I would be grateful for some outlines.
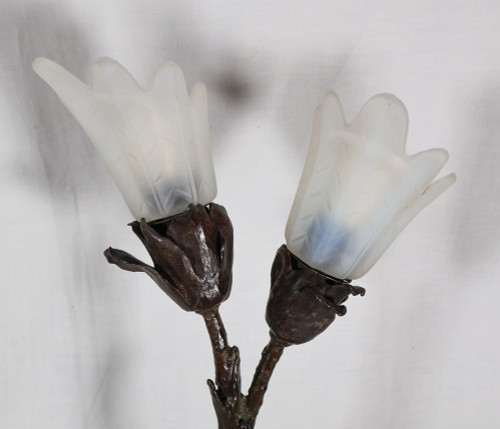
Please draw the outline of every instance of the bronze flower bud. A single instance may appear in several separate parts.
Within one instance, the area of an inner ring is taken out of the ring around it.
[[[266,319],[271,331],[271,335],[287,345],[300,344],[310,341],[326,329],[333,321],[336,315],[343,316],[346,312],[346,307],[341,304],[347,300],[349,295],[364,295],[365,291],[362,287],[349,285],[350,280],[335,279],[309,267],[298,259],[283,245],[278,251],[271,270],[271,289],[266,311]]]
[[[233,231],[231,222],[226,211],[222,206],[212,203],[207,206],[199,205],[190,206],[184,213],[161,220],[148,223],[143,219],[130,224],[133,230],[146,247],[154,263],[153,268],[125,252],[117,249],[109,248],[104,253],[108,261],[127,271],[141,271],[147,273],[169,297],[185,310],[200,312],[214,308],[227,299],[230,293],[232,278],[233,244]]]

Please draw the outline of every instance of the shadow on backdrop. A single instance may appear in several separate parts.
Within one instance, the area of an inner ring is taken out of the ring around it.
[[[293,150],[297,152],[306,153],[309,143],[312,127],[315,108],[321,103],[326,92],[332,90],[337,91],[337,81],[341,75],[343,87],[347,90],[351,87],[357,87],[352,72],[348,81],[342,74],[344,70],[350,59],[353,51],[352,46],[342,46],[342,51],[337,50],[327,57],[318,53],[316,60],[312,60],[309,55],[304,61],[297,62],[290,70],[283,70],[286,83],[283,88],[283,93],[279,101],[281,105],[277,110],[280,114],[277,118]],[[306,156],[300,161],[301,169]],[[344,104],[346,100],[340,100]]]
[[[500,229],[498,225],[500,206],[500,174],[499,170],[500,160],[499,142],[500,130],[500,84],[496,82],[484,83],[481,96],[475,92],[456,107],[456,134],[457,147],[466,148],[458,162],[458,181],[455,192],[456,211],[449,225],[453,229],[450,233],[455,238],[453,258],[452,262],[458,272],[463,271],[465,266],[470,273],[482,272],[486,264],[500,255]],[[458,158],[461,154],[451,154],[452,157]]]
[[[145,8],[140,2],[136,6],[138,15],[146,22],[150,22],[150,27],[156,29],[149,36],[148,44],[140,47],[150,70],[156,69],[162,61],[168,60],[176,62],[185,73],[188,88],[192,87],[195,82],[200,81],[206,84],[208,92],[208,106],[211,140],[214,152],[222,150],[225,143],[224,135],[230,130],[235,128],[235,124],[239,121],[246,107],[260,98],[264,92],[265,87],[260,75],[254,72],[256,68],[262,67],[250,52],[243,51],[229,40],[222,46],[219,38],[215,39],[204,33],[200,13],[187,3],[165,2],[161,9]],[[158,58],[158,53],[163,53],[162,57]],[[238,142],[226,142],[231,145]]]
[[[56,238],[61,257],[56,270],[62,269],[64,285],[52,285],[65,295],[66,308],[61,310],[61,315],[54,314],[54,324],[68,324],[60,329],[71,333],[72,343],[67,345],[69,355],[76,360],[68,366],[73,368],[71,374],[61,374],[62,377],[69,377],[74,390],[66,393],[79,408],[65,411],[73,419],[83,415],[94,420],[93,429],[115,427],[115,416],[109,411],[113,408],[106,405],[120,388],[116,381],[124,379],[124,365],[118,362],[124,356],[116,350],[120,347],[109,333],[105,339],[106,313],[99,311],[109,306],[110,302],[103,302],[99,289],[106,286],[108,274],[91,272],[86,248],[96,248],[95,235],[81,233],[90,226],[84,223],[78,205],[78,196],[96,191],[100,181],[108,181],[109,177],[96,151],[76,122],[59,102],[53,92],[34,72],[31,65],[35,57],[42,56],[52,59],[77,74],[82,70],[90,70],[89,46],[90,39],[60,3],[56,10],[51,6],[27,6],[20,3],[18,7],[3,7],[0,19],[0,38],[3,47],[0,63],[8,78],[2,82],[7,97],[4,101],[9,108],[16,109],[28,137],[18,145],[30,145],[30,149],[22,148],[25,154],[28,149],[32,155],[30,161],[18,156],[20,164],[12,167],[13,183],[34,188],[42,178],[46,178],[49,195],[53,209],[53,222],[59,227]],[[121,368],[113,373],[113,377],[106,376],[105,368]],[[50,399],[51,392],[46,391],[44,396]],[[96,401],[103,403],[100,407],[95,406]],[[44,332],[49,336],[56,333]],[[88,415],[94,410],[95,416]]]

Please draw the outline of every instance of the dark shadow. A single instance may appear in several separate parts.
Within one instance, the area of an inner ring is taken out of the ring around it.
[[[457,183],[453,192],[456,210],[450,224],[453,229],[450,233],[454,239],[454,261],[457,271],[466,269],[472,272],[483,272],[485,266],[500,255],[500,215],[500,152],[499,148],[500,130],[500,85],[496,82],[492,84],[484,83],[481,93],[468,94],[456,108],[455,140],[463,152],[455,154],[451,153],[451,157],[457,166]]]
[[[259,62],[263,60],[252,53],[233,47],[230,40],[223,46],[214,44],[215,40],[200,31],[199,20],[203,18],[192,5],[173,2],[164,2],[161,8],[145,10],[141,3],[137,4],[138,12],[142,19],[147,19],[154,28],[158,28],[150,45],[138,47],[143,51],[145,68],[149,69],[148,76],[152,76],[156,68],[165,60],[176,62],[184,71],[189,91],[197,81],[205,82],[208,92],[208,107],[212,149],[216,152],[221,151],[224,144],[223,137],[241,118],[246,107],[257,100],[264,94],[265,88],[256,70],[265,67]],[[164,53],[162,57],[158,59],[158,52]]]
[[[100,168],[99,157],[77,123],[59,102],[53,91],[33,72],[31,64],[36,57],[41,56],[52,59],[85,80],[89,76],[80,76],[81,70],[90,71],[91,59],[88,54],[89,43],[71,17],[66,15],[63,8],[59,5],[55,14],[50,6],[28,8],[20,6],[18,10],[4,11],[0,19],[9,21],[1,24],[1,38],[9,41],[7,64],[11,65],[17,62],[17,66],[8,82],[4,82],[6,91],[12,103],[17,104],[23,114],[24,128],[34,131],[32,140],[37,146],[30,149],[40,154],[45,174],[48,180],[52,199],[63,200],[65,204],[74,204],[75,188],[86,189],[85,183],[98,182],[104,175],[104,169]],[[38,177],[37,167],[32,165],[14,169],[18,172],[22,172],[18,179],[29,183]],[[30,171],[37,172],[31,176]]]
[[[54,239],[61,250],[61,260],[55,269],[62,271],[64,284],[53,286],[65,294],[67,308],[62,309],[61,318],[70,313],[68,322],[74,326],[74,341],[67,348],[76,352],[85,344],[91,349],[82,354],[75,353],[75,365],[77,373],[73,382],[82,386],[81,399],[82,414],[86,413],[87,398],[84,392],[91,390],[99,383],[99,367],[118,367],[117,363],[109,360],[122,357],[111,356],[112,343],[103,347],[97,333],[107,316],[97,310],[109,303],[101,303],[98,291],[109,284],[107,272],[92,269],[84,265],[87,261],[85,247],[97,247],[97,235],[85,235],[85,227],[78,208],[78,196],[98,189],[100,183],[110,181],[109,175],[105,170],[96,151],[76,122],[57,99],[56,94],[32,71],[32,62],[37,56],[47,57],[61,64],[88,82],[88,75],[81,75],[81,70],[90,70],[92,60],[89,56],[89,38],[59,1],[56,14],[53,4],[27,6],[20,2],[18,6],[2,7],[0,17],[0,42],[1,46],[0,67],[6,78],[0,82],[5,98],[2,102],[20,116],[15,125],[23,128],[26,137],[19,143],[19,153],[8,172],[14,185],[39,189],[48,189],[47,199],[52,203],[54,224],[60,226]],[[106,423],[101,427],[115,427],[113,415],[106,415],[106,406],[101,406],[101,420]],[[38,183],[43,178],[47,180],[48,188]],[[36,208],[34,208],[34,223],[31,227],[36,228]]]
[[[343,46],[341,52],[337,49],[330,57],[325,57],[322,53],[318,53],[317,58],[312,60],[310,55],[306,61],[296,63],[293,69],[283,71],[286,82],[283,88],[283,93],[280,101],[281,105],[277,110],[280,114],[277,119],[281,126],[293,151],[301,152],[308,147],[311,133],[315,108],[321,103],[326,92],[337,89],[337,82],[354,50],[351,46]],[[355,87],[355,83],[347,84],[344,76],[343,87]],[[300,163],[302,167],[305,158]],[[298,175],[297,184],[299,179]]]

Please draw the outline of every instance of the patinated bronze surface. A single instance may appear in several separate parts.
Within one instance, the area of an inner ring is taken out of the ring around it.
[[[286,346],[273,338],[264,349],[259,363],[256,369],[253,380],[247,395],[241,393],[240,366],[239,348],[228,346],[226,333],[221,319],[218,310],[203,313],[209,334],[211,339],[216,370],[216,381],[208,380],[208,383],[219,424],[219,429],[250,429],[254,428],[257,415],[259,411],[273,371]]]
[[[266,320],[271,330],[272,335],[278,338],[285,344],[301,344],[311,340],[325,330],[334,320],[336,315],[343,316],[346,312],[346,308],[343,304],[347,299],[349,295],[365,295],[365,290],[358,286],[352,286],[349,280],[341,280],[326,275],[308,266],[297,258],[283,245],[278,251],[273,264],[271,274],[271,289],[266,311]]]
[[[350,281],[335,279],[309,267],[292,255],[284,244],[278,251],[272,267],[270,295],[266,312],[266,319],[270,329],[270,339],[263,351],[247,396],[241,392],[240,357],[238,347],[228,345],[227,335],[219,311],[220,304],[228,298],[231,291],[233,251],[233,228],[225,209],[221,206],[213,203],[206,206],[198,205],[192,206],[182,214],[153,222],[137,221],[130,224],[134,232],[141,240],[151,256],[154,266],[150,266],[121,250],[110,248],[104,252],[108,261],[127,271],[144,272],[150,276],[167,295],[186,311],[195,311],[203,317],[212,345],[215,367],[215,381],[207,380],[217,417],[219,429],[249,429],[253,428],[273,371],[281,356],[285,347],[307,342],[325,330],[333,321],[336,315],[343,316],[347,309],[342,305],[349,295],[363,295],[365,291],[360,287],[350,285]]]
[[[185,310],[200,312],[214,308],[229,297],[232,279],[233,245],[233,230],[231,222],[224,207],[213,203],[206,206],[198,205],[192,206],[182,214],[149,223],[136,221],[130,224],[134,232],[141,240],[148,251],[154,263],[154,268],[125,252],[111,247],[104,252],[108,261],[127,271],[141,271],[147,273],[169,297]]]

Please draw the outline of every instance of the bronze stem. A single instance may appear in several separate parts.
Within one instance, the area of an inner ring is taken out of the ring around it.
[[[272,336],[267,346],[263,349],[261,359],[256,369],[254,376],[247,398],[247,410],[254,416],[256,416],[263,402],[264,396],[274,369],[283,353],[285,345]]]

